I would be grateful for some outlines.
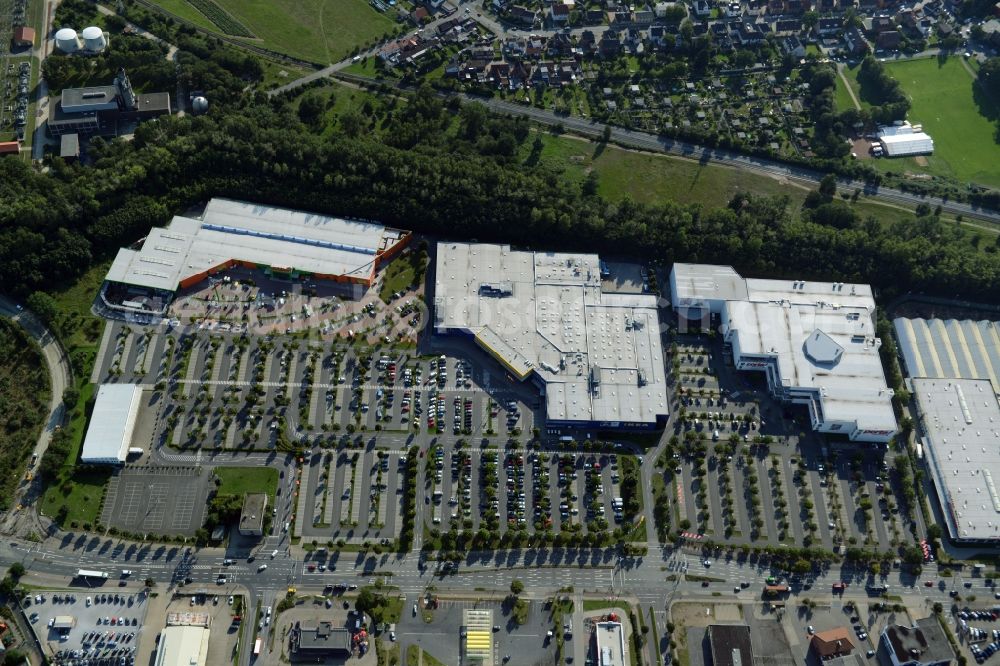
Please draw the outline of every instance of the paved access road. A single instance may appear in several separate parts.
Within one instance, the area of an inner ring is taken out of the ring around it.
[[[53,433],[64,421],[65,411],[62,399],[65,389],[72,384],[72,373],[68,358],[53,334],[40,321],[37,317],[10,299],[0,296],[0,316],[7,317],[24,328],[40,346],[49,373],[51,390],[48,416],[34,449],[34,453],[39,460],[44,455]],[[31,503],[39,497],[42,490],[40,480],[29,484],[21,484],[11,502],[11,507]],[[3,528],[4,533],[10,533],[19,519],[36,520],[35,511],[9,511],[4,517]]]

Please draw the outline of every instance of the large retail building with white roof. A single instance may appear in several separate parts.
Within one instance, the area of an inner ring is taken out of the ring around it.
[[[794,280],[742,278],[731,266],[675,264],[670,275],[672,304],[680,320],[709,323],[716,317],[727,342],[732,346],[735,368],[765,372],[771,393],[784,401],[807,406],[813,428],[820,432],[845,435],[853,441],[887,442],[898,430],[891,402],[894,391],[888,388],[879,355],[880,341],[875,334],[873,293],[868,285]]]
[[[434,308],[436,333],[469,335],[519,380],[533,378],[544,392],[548,426],[642,429],[661,427],[668,413],[665,370],[656,298],[648,294],[603,292],[598,255],[517,251],[506,245],[467,243],[438,243],[437,250]]]
[[[107,284],[115,286],[126,295],[158,295],[167,299],[178,289],[194,285],[211,275],[235,266],[243,266],[294,279],[305,277],[355,283],[368,287],[373,283],[377,269],[402,249],[410,238],[409,232],[385,227],[379,224],[349,220],[253,203],[213,198],[199,218],[175,216],[166,228],[153,228],[138,249],[123,248],[118,253],[105,278]],[[134,302],[142,300],[124,298],[117,301]]]
[[[1000,477],[1000,322],[985,320],[928,319],[899,317],[893,321],[900,355],[916,403],[918,419],[918,449],[925,461],[938,498],[943,520],[951,539],[958,543],[997,545],[1000,541],[1000,495],[997,490]]]

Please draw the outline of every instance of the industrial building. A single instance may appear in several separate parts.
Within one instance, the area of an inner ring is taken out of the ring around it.
[[[1000,498],[996,486],[1000,479],[1000,405],[992,383],[988,380],[921,378],[912,378],[911,383],[918,410],[921,448],[934,484],[951,539],[961,543],[1000,543]]]
[[[594,630],[596,646],[596,652],[600,666],[624,666],[629,663],[626,651],[625,633],[621,623],[612,621],[594,622]]]
[[[782,401],[807,406],[813,429],[823,433],[844,435],[854,442],[888,442],[898,429],[891,402],[893,392],[887,385],[879,354],[881,340],[875,336],[875,301],[869,285],[835,282],[742,278],[732,267],[675,263],[671,273],[671,299],[680,324],[694,322],[703,327],[718,324],[727,344],[731,346],[736,369],[765,372],[771,394]]]
[[[102,384],[99,389],[81,453],[81,463],[123,465],[126,460],[143,394],[141,386],[136,384]]]
[[[712,656],[712,666],[750,666],[754,664],[752,645],[749,627],[745,625],[727,625],[713,624],[708,627],[707,634]]]
[[[240,517],[239,528],[239,534],[246,536],[263,536],[263,525],[267,507],[267,501],[268,497],[266,493],[251,493],[245,495]]]
[[[463,624],[465,628],[465,638],[463,647],[464,657],[460,663],[479,666],[492,666],[493,662],[492,628],[493,618],[492,610],[486,609],[466,609],[463,613]]]
[[[93,55],[101,53],[108,46],[108,34],[99,27],[95,26],[88,26],[78,35],[74,29],[66,27],[57,31],[55,35],[55,44],[56,48],[66,54]]]
[[[154,660],[154,666],[206,666],[210,636],[209,617],[206,613],[169,613],[167,619],[167,625],[161,633]]]
[[[917,620],[915,626],[889,625],[882,633],[880,639],[880,647],[884,648],[890,659],[892,666],[950,666],[955,660],[955,654],[937,618],[933,616]]]
[[[903,124],[880,127],[877,134],[879,144],[887,157],[901,157],[917,155],[927,155],[933,153],[934,147],[933,139],[923,131],[921,125],[912,125],[905,121]]]
[[[899,351],[906,373],[912,377],[958,378],[969,379],[989,379],[1000,394],[1000,324],[990,321],[923,319],[913,319],[900,317],[893,320]]]
[[[926,462],[951,539],[960,543],[1000,544],[1000,501],[995,484],[1000,477],[1000,381],[1000,331],[996,322],[984,321],[896,318],[894,324],[899,352],[916,403],[918,420],[918,452]]]
[[[666,378],[656,297],[646,294],[604,293],[598,255],[516,251],[505,245],[466,243],[438,243],[434,300],[436,333],[468,335],[499,362],[513,379],[524,380],[530,377],[544,393],[548,426],[642,429],[655,429],[667,416]]]
[[[401,251],[409,241],[411,233],[368,222],[355,221],[253,203],[213,198],[199,219],[175,216],[167,228],[152,228],[139,249],[120,249],[108,272],[102,296],[109,307],[130,310],[146,310],[143,300],[152,297],[167,301],[178,289],[196,284],[213,274],[237,266],[260,269],[267,275],[291,279],[314,278],[371,286],[379,267]]]
[[[142,120],[170,114],[171,109],[169,93],[135,94],[124,68],[120,69],[111,85],[80,88],[67,88],[62,91],[60,98],[52,107],[47,123],[48,133],[53,136],[75,133],[85,135],[116,135],[121,127]]]
[[[20,26],[14,29],[12,40],[13,47],[29,47],[33,46],[35,37],[35,31],[32,27]]]

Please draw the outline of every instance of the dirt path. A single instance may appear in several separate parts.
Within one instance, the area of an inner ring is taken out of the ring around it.
[[[861,111],[861,106],[858,99],[855,94],[853,89],[850,85],[843,71],[843,65],[838,63],[837,69],[837,73],[845,87],[851,99],[857,110]]]

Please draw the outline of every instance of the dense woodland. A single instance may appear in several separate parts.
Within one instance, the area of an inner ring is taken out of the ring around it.
[[[23,477],[24,463],[29,459],[47,410],[50,387],[45,365],[42,361],[40,350],[21,328],[4,319],[0,319],[0,460],[8,463],[0,472],[0,510],[6,510],[17,486]]]
[[[120,35],[123,22],[119,17],[99,17],[85,0],[64,0],[58,17],[79,26],[100,19],[116,36],[100,59],[51,58],[46,61],[54,84],[82,81],[134,58],[133,83],[137,88],[175,90],[178,78],[184,89],[204,91],[213,102],[208,116],[161,119],[140,125],[133,142],[94,139],[89,147],[90,164],[70,166],[53,157],[49,172],[41,175],[16,158],[0,161],[0,283],[22,296],[71,282],[94,262],[143,237],[151,226],[164,224],[178,210],[219,195],[376,220],[425,233],[547,247],[627,254],[649,259],[726,262],[749,273],[869,281],[890,294],[911,289],[950,295],[961,291],[1000,302],[1000,259],[993,244],[979,252],[960,227],[941,224],[927,209],[920,218],[890,226],[873,219],[859,219],[829,191],[811,196],[802,215],[788,209],[787,201],[740,194],[711,211],[685,205],[643,206],[627,200],[615,204],[598,197],[596,175],[578,184],[536,158],[542,146],[525,119],[494,116],[479,104],[446,100],[424,87],[404,102],[393,96],[365,96],[363,105],[343,105],[347,110],[334,115],[331,89],[318,87],[293,97],[268,98],[253,89],[264,73],[258,59],[149,13],[131,2],[121,5],[127,16],[179,46],[176,69],[162,59],[164,47],[139,37]],[[810,107],[818,129],[829,134],[831,154],[845,145],[836,136],[851,119],[833,114],[833,70],[815,63],[801,72],[811,87]],[[902,101],[878,62],[865,62],[862,82],[884,101],[878,112],[897,117]]]

